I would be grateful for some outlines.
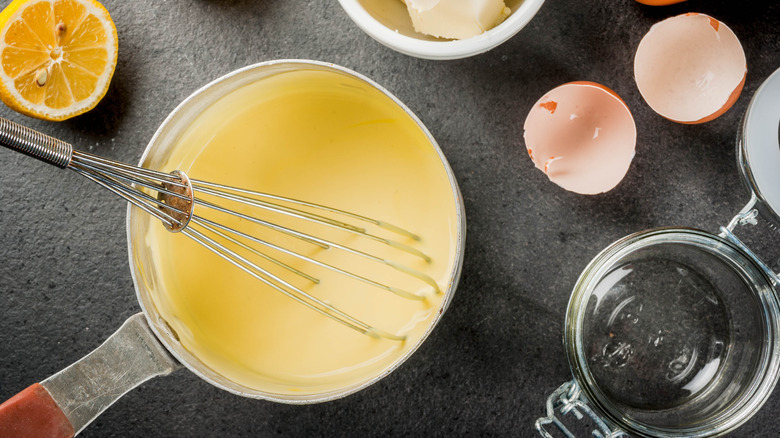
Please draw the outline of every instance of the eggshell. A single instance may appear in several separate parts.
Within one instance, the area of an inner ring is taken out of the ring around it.
[[[745,53],[737,37],[725,24],[704,14],[690,13],[670,18],[655,24],[643,38],[637,49],[634,65],[635,80],[642,96],[652,109],[667,119],[682,123],[701,123],[712,120],[726,112],[738,98],[744,84],[747,70]]]
[[[567,190],[582,194],[597,194],[611,190],[623,179],[635,154],[636,136],[636,126],[627,105],[614,91],[602,85],[591,82],[572,82],[557,87],[546,94],[534,104],[524,123],[524,138],[528,153],[537,168],[543,171],[551,181]]]
[[[682,2],[686,0],[635,0],[639,3],[646,4],[644,5],[660,6],[674,4]]]

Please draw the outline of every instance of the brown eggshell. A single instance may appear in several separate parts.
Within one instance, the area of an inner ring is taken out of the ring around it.
[[[545,94],[530,110],[524,125],[524,138],[529,155],[537,168],[544,172],[551,181],[567,190],[582,194],[597,194],[611,190],[623,179],[635,154],[636,136],[636,127],[632,116],[624,101],[611,89],[593,82],[572,82],[560,86]]]
[[[654,25],[641,41],[637,49],[634,65],[635,80],[642,96],[651,108],[664,117],[676,122],[689,124],[702,123],[715,119],[727,111],[739,97],[745,81],[747,69],[745,53],[735,34],[723,23],[704,14],[689,13],[669,18]]]
[[[661,6],[674,4],[682,2],[686,0],[635,0],[639,3],[647,5],[656,6]]]

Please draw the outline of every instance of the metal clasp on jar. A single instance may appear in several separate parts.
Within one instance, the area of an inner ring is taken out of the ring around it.
[[[770,220],[771,216],[763,202],[753,193],[749,202],[729,223],[726,227],[721,227],[719,235],[735,244],[746,253],[751,256],[768,276],[775,287],[780,284],[780,244],[780,230],[776,224]],[[767,235],[777,236],[779,239],[766,239]],[[739,232],[740,236],[735,233]]]
[[[553,425],[568,438],[576,438],[576,436],[555,413],[559,411],[562,417],[572,414],[575,421],[585,424],[584,420],[589,419],[595,427],[589,435],[598,438],[615,438],[629,436],[621,430],[613,430],[588,406],[587,401],[581,395],[581,390],[575,381],[569,381],[561,386],[548,397],[546,405],[547,416],[537,419],[535,426],[540,435],[546,438],[555,438],[544,428],[549,425]]]

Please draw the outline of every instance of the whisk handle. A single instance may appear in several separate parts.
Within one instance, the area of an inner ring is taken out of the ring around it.
[[[9,120],[4,118],[0,117],[0,145],[56,166],[62,168],[68,168],[72,158],[73,148],[71,144],[49,136]]]

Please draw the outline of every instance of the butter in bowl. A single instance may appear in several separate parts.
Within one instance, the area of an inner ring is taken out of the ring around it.
[[[435,60],[461,59],[486,52],[505,42],[526,26],[539,10],[545,0],[401,0],[397,1],[377,0],[338,0],[345,11],[356,24],[371,37],[386,46],[401,53],[416,57]]]

